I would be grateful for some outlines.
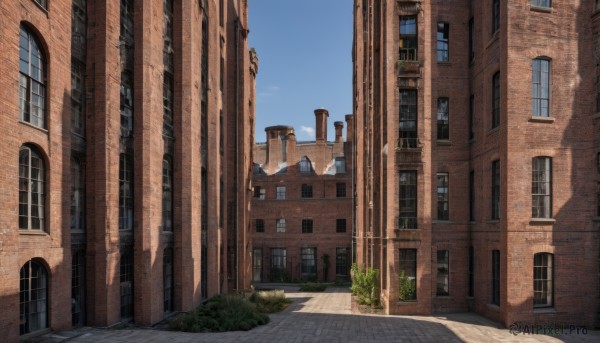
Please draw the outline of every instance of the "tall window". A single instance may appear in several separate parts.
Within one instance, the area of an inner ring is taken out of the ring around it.
[[[348,249],[346,248],[336,248],[336,276],[348,277]]]
[[[43,53],[39,42],[32,32],[30,32],[24,25],[20,25],[20,68],[19,91],[19,106],[20,120],[24,121],[41,128],[45,128],[46,76],[46,59]]]
[[[532,175],[532,218],[552,218],[552,186],[551,163],[551,158],[547,157],[538,157],[533,158]]]
[[[169,73],[165,72],[163,78],[163,135],[169,137],[173,137],[173,78]]]
[[[286,230],[286,223],[285,219],[277,219],[276,222],[276,232],[285,232]]]
[[[303,156],[300,161],[300,173],[310,173],[313,171],[311,162],[310,161],[306,156]]]
[[[473,62],[473,61],[475,57],[474,38],[474,20],[472,17],[469,21],[469,62]]]
[[[492,81],[492,128],[497,127],[500,123],[500,76],[499,72],[494,74]]]
[[[301,197],[304,198],[312,198],[313,196],[313,190],[312,185],[306,184],[302,184],[301,189]]]
[[[491,219],[500,219],[500,162],[501,161],[497,160],[492,162],[492,169],[491,192],[492,196],[491,198],[492,204],[492,208]]]
[[[85,213],[84,214],[85,205],[84,201],[85,197],[85,186],[83,166],[80,159],[72,156],[71,161],[71,230],[82,231],[85,229],[84,223]]]
[[[285,200],[286,196],[286,187],[284,186],[277,186],[276,189],[276,199],[279,200]]]
[[[492,253],[492,304],[500,305],[500,250],[493,250]]]
[[[474,297],[474,248],[470,245],[468,252],[469,250],[468,261],[468,296],[470,297]]]
[[[133,266],[133,253],[130,247],[121,251],[120,266],[120,301],[121,319],[129,319],[133,317],[133,283],[134,279],[133,274],[134,269]]]
[[[336,183],[336,197],[341,198],[346,197],[346,184],[344,183]]]
[[[38,331],[47,327],[48,320],[47,311],[48,301],[47,297],[48,277],[46,269],[43,264],[35,260],[30,260],[24,264],[20,271],[20,335]]]
[[[162,219],[163,231],[173,231],[173,171],[171,157],[166,154],[163,159],[163,179],[162,202]]]
[[[302,219],[302,224],[301,222],[302,228],[302,233],[313,233],[313,220],[311,219]]]
[[[21,146],[19,154],[19,229],[30,230],[44,230],[45,199],[45,173],[44,162],[40,154],[34,148],[27,146]]]
[[[72,325],[74,326],[83,325],[85,321],[85,270],[86,272],[85,263],[85,253],[82,249],[73,254],[72,261],[71,297],[72,297],[71,303]]]
[[[544,7],[551,7],[551,0],[530,0],[531,5],[535,6]]]
[[[304,275],[316,275],[316,248],[301,248],[301,273]]]
[[[540,58],[532,60],[532,116],[549,117],[549,108],[550,86],[550,61]]]
[[[133,230],[133,158],[128,154],[120,153],[119,178],[119,230]]]
[[[255,186],[254,189],[254,197],[259,199],[260,200],[265,200],[266,194],[266,189],[259,186]]]
[[[438,98],[437,103],[437,140],[450,140],[449,133],[449,99],[445,97],[441,97],[443,98]]]
[[[449,174],[447,173],[438,173],[437,176],[437,220],[449,220]]]
[[[279,281],[283,279],[285,275],[287,267],[287,252],[286,248],[270,248],[270,253],[271,281]]]
[[[491,31],[493,35],[500,27],[500,0],[492,0],[492,29]]]
[[[443,22],[437,22],[437,62],[449,62],[449,23]]]
[[[436,296],[449,296],[449,250],[437,250],[437,287]]]
[[[469,220],[471,221],[475,221],[475,175],[474,171],[470,171],[469,176]]]
[[[121,0],[120,5],[120,29],[119,46],[121,54],[121,59],[122,69],[121,73],[120,96],[121,132],[121,137],[131,137],[133,130],[133,78],[134,58],[133,7],[133,0]]]
[[[133,83],[132,74],[128,71],[123,71],[121,74],[120,101],[121,137],[131,137],[133,130]]]
[[[173,258],[173,250],[169,248],[164,249],[163,260],[163,312],[172,312],[173,310],[174,293]]]
[[[346,219],[342,219],[344,218],[340,219],[336,219],[336,233],[345,233],[346,231]]]
[[[82,136],[85,134],[85,91],[84,85],[85,81],[84,77],[85,73],[85,65],[75,59],[72,59],[71,68],[71,131]]]
[[[400,98],[400,106],[399,125],[400,129],[399,136],[400,140],[399,145],[400,148],[417,148],[417,90],[404,89],[399,92]]]
[[[400,249],[399,254],[399,270],[401,278],[400,282],[405,284],[403,287],[404,291],[401,295],[400,301],[412,301],[417,299],[417,291],[416,293],[417,285],[416,273],[417,257],[417,249]]]
[[[257,233],[261,233],[264,232],[265,228],[265,223],[263,219],[256,219],[255,222],[255,229]]]
[[[346,171],[346,162],[344,157],[336,157],[335,159],[335,163],[336,173],[345,173]]]
[[[534,307],[549,307],[553,306],[553,255],[549,253],[535,253],[534,258],[533,280],[534,286]]]
[[[408,61],[417,61],[418,59],[417,48],[418,50],[417,29],[417,25],[416,16],[400,16],[400,33],[399,60]]]
[[[400,184],[399,193],[399,228],[404,229],[417,229],[417,188],[416,171],[401,171],[399,175]]]
[[[470,95],[469,108],[469,140],[473,140],[475,138],[475,134],[474,130],[475,126],[474,103],[474,95]]]
[[[47,0],[33,0],[43,8],[47,10]]]

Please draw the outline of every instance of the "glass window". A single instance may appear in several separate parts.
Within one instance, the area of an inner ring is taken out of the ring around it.
[[[472,63],[475,57],[474,38],[474,20],[472,17],[469,21],[469,61]]]
[[[550,79],[550,61],[543,59],[534,59],[532,62],[532,116],[549,117],[549,113]]]
[[[133,130],[133,81],[132,74],[128,71],[123,71],[121,74],[120,101],[121,137],[131,137]]]
[[[276,199],[279,200],[285,200],[286,196],[286,187],[284,186],[277,186],[276,189]]]
[[[346,232],[346,219],[336,219],[336,233],[342,233]]]
[[[500,0],[492,0],[492,34],[494,34],[500,27]]]
[[[173,263],[173,250],[169,248],[164,249],[163,260],[163,311],[166,313],[173,311],[174,291],[174,277],[173,272],[174,268]]]
[[[165,155],[163,159],[163,181],[162,204],[162,219],[163,231],[173,231],[173,171],[172,164],[170,156]]]
[[[400,129],[399,136],[399,148],[417,148],[417,90],[404,89],[399,92],[400,98],[400,108],[399,125]]]
[[[468,271],[468,296],[470,297],[474,297],[474,249],[471,245],[469,248]]]
[[[500,123],[500,81],[499,72],[494,74],[492,81],[492,128],[497,127]]]
[[[20,335],[22,335],[41,330],[46,328],[48,323],[48,294],[47,290],[48,286],[48,278],[47,271],[43,264],[34,260],[30,260],[24,264],[20,271],[20,329]]]
[[[449,133],[449,99],[444,97],[442,98],[438,98],[437,103],[437,140],[450,140]]]
[[[43,8],[47,10],[48,9],[47,6],[47,0],[33,0]]]
[[[78,157],[72,157],[71,162],[71,230],[80,231],[85,230],[85,202],[84,204],[85,196],[85,181],[84,177],[85,175],[83,165]]]
[[[303,156],[300,161],[300,173],[310,173],[313,171],[311,161],[305,156]]]
[[[271,269],[270,274],[271,281],[283,281],[286,279],[287,263],[287,253],[286,248],[270,248],[270,265]]]
[[[313,196],[313,190],[312,185],[304,184],[302,184],[301,189],[301,197],[304,198],[312,198]]]
[[[134,302],[133,293],[134,289],[133,286],[134,278],[133,274],[134,270],[133,265],[133,252],[131,248],[128,248],[121,252],[120,265],[120,301],[121,319],[128,319],[133,318],[133,300]]]
[[[316,248],[301,248],[301,273],[304,275],[316,275]]]
[[[418,50],[417,29],[417,23],[416,16],[401,16],[400,21],[399,60],[408,61],[417,61],[418,59],[417,48]]]
[[[346,197],[346,184],[344,183],[336,183],[336,197],[341,198]]]
[[[534,279],[533,278],[534,286],[534,307],[549,307],[553,306],[553,255],[549,253],[538,253],[534,255],[534,267],[533,271]]]
[[[45,173],[44,162],[40,154],[34,148],[27,146],[22,146],[19,155],[19,228],[26,230],[44,230],[45,201]]]
[[[491,182],[492,206],[492,210],[491,219],[500,219],[500,181],[501,183],[500,176],[500,162],[501,161],[497,160],[492,163],[492,178]]]
[[[492,304],[500,305],[500,250],[493,250],[492,253]]]
[[[173,79],[169,73],[165,72],[163,78],[163,135],[169,137],[173,137]]]
[[[20,68],[19,91],[19,106],[20,120],[41,128],[45,128],[46,90],[46,60],[40,44],[34,35],[21,24],[20,31]]]
[[[86,61],[86,51],[87,43],[86,45],[87,33],[87,0],[73,0],[72,5],[72,11],[71,52],[72,56],[80,61]]]
[[[72,261],[71,297],[72,297],[71,303],[72,325],[77,326],[85,324],[85,274],[86,270],[85,265],[85,250],[79,250],[73,254]]]
[[[165,71],[173,73],[173,51],[174,53],[173,44],[173,0],[163,0],[163,62]]]
[[[449,62],[449,23],[443,22],[437,22],[437,62]]]
[[[276,222],[276,232],[285,232],[286,228],[286,224],[285,219],[277,219]]]
[[[348,249],[346,248],[336,248],[336,276],[347,277],[348,275]]]
[[[551,0],[530,0],[531,5],[535,6],[544,7],[551,7]]]
[[[437,176],[437,220],[449,220],[449,173],[438,173]]]
[[[84,136],[85,132],[85,77],[84,79],[85,71],[85,65],[79,62],[75,59],[71,59],[71,131],[79,135]]]
[[[302,219],[302,233],[313,233],[313,220],[311,219]]]
[[[474,171],[470,171],[469,176],[469,220],[471,221],[475,221],[475,175]]]
[[[130,154],[120,154],[119,175],[119,230],[133,230],[133,159]]]
[[[399,229],[417,229],[417,188],[416,171],[401,171],[399,175],[400,182],[399,193]]]
[[[261,187],[262,186],[255,186],[254,189],[254,197],[260,200],[265,200],[266,196],[266,189]]]
[[[552,186],[551,163],[551,158],[547,157],[537,157],[533,159],[532,174],[532,218],[552,218]]]
[[[417,254],[417,249],[399,249],[399,265],[398,269],[400,274],[399,278],[400,288],[399,301],[413,301],[417,299],[417,281],[416,276]]]
[[[474,107],[474,95],[470,95],[469,110],[469,140],[473,140],[475,138],[475,134],[474,130],[475,126]]]
[[[265,228],[265,224],[263,219],[256,219],[255,222],[256,233],[260,233],[264,232]]]
[[[436,296],[449,296],[449,250],[437,250],[437,287]]]
[[[346,162],[344,157],[336,157],[335,159],[335,163],[336,173],[345,173],[346,171]]]

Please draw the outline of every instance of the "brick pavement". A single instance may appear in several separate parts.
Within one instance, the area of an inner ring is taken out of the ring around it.
[[[590,331],[585,335],[546,336],[542,335],[513,335],[499,324],[472,313],[447,314],[435,316],[396,316],[352,314],[350,296],[347,289],[329,287],[324,293],[307,293],[297,292],[298,287],[284,286],[287,296],[295,301],[282,313],[272,314],[270,323],[246,332],[242,331],[221,333],[187,333],[163,331],[148,328],[120,329],[81,328],[76,330],[46,335],[35,343],[46,343],[66,342],[89,343],[103,342],[110,343],[128,343],[139,342],[150,343],[167,342],[171,343],[184,342],[290,342],[294,343],[315,342],[345,342],[349,343],[366,342],[600,342],[600,331]]]

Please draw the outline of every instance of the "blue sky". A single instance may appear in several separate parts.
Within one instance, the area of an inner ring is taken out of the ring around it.
[[[256,141],[265,142],[264,127],[276,125],[289,125],[294,127],[297,140],[314,140],[314,131],[315,125],[314,110],[323,107],[329,111],[328,130],[328,140],[334,140],[333,121],[345,121],[344,116],[352,112],[352,71],[353,1],[347,0],[249,0],[249,46],[256,49],[259,60],[259,68],[256,87]]]

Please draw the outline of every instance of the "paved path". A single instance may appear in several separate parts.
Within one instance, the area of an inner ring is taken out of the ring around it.
[[[570,335],[556,336],[511,334],[508,329],[502,328],[497,324],[473,313],[452,314],[433,316],[406,316],[360,315],[351,313],[350,295],[346,289],[329,287],[324,293],[307,293],[297,292],[298,287],[285,286],[286,295],[295,301],[288,308],[280,313],[270,315],[272,322],[249,331],[243,331],[220,333],[187,333],[163,331],[151,329],[112,329],[82,328],[72,331],[47,335],[39,342],[47,343],[64,341],[68,342],[93,343],[99,342],[114,343],[126,343],[141,342],[145,343],[210,342],[236,343],[241,342],[326,342],[474,342],[600,342],[600,331],[590,331],[585,335]]]

